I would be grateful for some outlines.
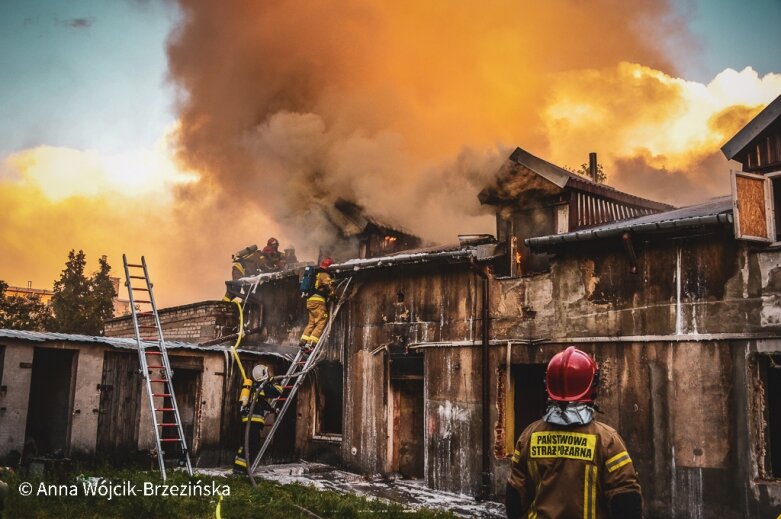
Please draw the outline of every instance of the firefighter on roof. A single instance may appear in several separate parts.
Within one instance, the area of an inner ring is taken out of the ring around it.
[[[506,502],[508,518],[605,518],[642,519],[642,503],[641,490],[632,460],[621,437],[612,427],[594,420],[594,400],[599,379],[598,366],[588,354],[572,346],[552,357],[546,371],[546,387],[549,398],[549,405],[543,418],[533,423],[525,429],[518,440],[512,459],[512,471],[507,486]]]
[[[282,270],[287,260],[279,250],[279,242],[276,238],[272,237],[268,239],[267,244],[261,251],[262,257],[259,267],[264,272],[272,272]]]
[[[267,413],[274,411],[273,401],[282,394],[283,388],[271,382],[268,367],[258,364],[253,367],[252,373],[253,385],[252,390],[254,394],[255,404],[250,414],[250,406],[243,406],[240,411],[242,424],[246,427],[249,421],[249,442],[250,456],[256,455],[261,445],[261,433],[265,425],[265,418]],[[243,442],[244,436],[244,428],[242,428],[242,444],[238,449],[234,459],[233,472],[239,474],[246,473],[248,461],[245,455]]]
[[[311,349],[317,344],[328,320],[327,303],[329,299],[333,294],[333,281],[328,269],[333,263],[332,258],[326,257],[321,262],[319,267],[316,271],[311,289],[305,290],[305,294],[307,297],[306,307],[308,312],[308,321],[300,340],[299,347],[306,349]]]

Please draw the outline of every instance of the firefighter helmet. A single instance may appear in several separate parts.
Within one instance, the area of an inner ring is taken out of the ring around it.
[[[546,389],[550,400],[561,402],[580,402],[593,403],[599,379],[599,371],[596,363],[588,354],[570,345],[565,351],[556,354],[549,363],[546,372]]]
[[[277,247],[279,246],[279,242],[276,238],[272,237],[270,238],[269,238],[267,242],[267,246],[273,247]]]
[[[320,268],[325,269],[327,269],[333,264],[333,260],[329,257],[326,257],[321,260],[320,264]]]
[[[269,371],[268,367],[262,364],[256,364],[252,370],[252,377],[256,382],[260,382],[269,378]]]

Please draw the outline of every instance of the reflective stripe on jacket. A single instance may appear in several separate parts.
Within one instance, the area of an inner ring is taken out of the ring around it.
[[[625,492],[640,492],[640,486],[633,464],[622,439],[616,431],[608,425],[595,421],[585,425],[565,427],[538,420],[525,429],[517,443],[512,459],[512,471],[509,482],[520,494],[523,516],[534,519],[566,517],[594,519],[607,517],[608,501],[615,495]]]

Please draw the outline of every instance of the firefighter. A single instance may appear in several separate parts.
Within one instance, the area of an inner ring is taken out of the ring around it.
[[[599,378],[598,366],[588,354],[571,346],[551,359],[546,371],[546,385],[549,403],[544,417],[528,426],[518,439],[512,459],[512,472],[507,484],[506,504],[508,518],[532,517],[547,518],[610,518],[633,519],[642,517],[642,501],[640,485],[632,460],[621,437],[613,428],[594,419],[594,404]]]
[[[329,267],[334,263],[330,257],[326,257],[321,261],[315,277],[314,287],[312,294],[308,296],[306,306],[308,313],[308,321],[300,340],[299,347],[305,350],[312,350],[317,343],[324,329],[328,318],[327,305],[328,300],[333,294],[332,278],[329,272]]]
[[[276,238],[272,237],[268,239],[266,247],[263,248],[261,252],[262,256],[259,266],[262,271],[267,272],[272,272],[282,270],[285,265],[285,258],[279,250],[279,242]]]
[[[253,367],[252,374],[255,403],[251,413],[249,406],[241,408],[242,436],[241,444],[234,459],[233,472],[239,474],[246,473],[248,460],[244,452],[244,428],[249,424],[249,447],[251,456],[256,455],[261,445],[261,434],[264,427],[266,414],[274,410],[273,403],[274,399],[281,396],[283,387],[272,383],[268,367],[262,364],[258,364]]]

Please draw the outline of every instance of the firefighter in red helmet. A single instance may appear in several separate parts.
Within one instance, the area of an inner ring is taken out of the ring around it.
[[[329,257],[322,259],[316,272],[313,290],[307,299],[306,306],[308,314],[308,321],[300,339],[299,346],[306,351],[312,350],[319,340],[328,320],[327,302],[333,296],[333,280],[329,272],[329,268],[333,264],[333,260]]]
[[[506,504],[508,518],[532,517],[537,518],[614,518],[629,519],[642,518],[642,501],[640,485],[632,461],[621,437],[613,428],[594,419],[594,402],[599,381],[599,371],[596,363],[588,354],[571,346],[551,359],[546,372],[546,386],[549,402],[545,416],[525,429],[518,440],[512,459],[512,472],[507,484]]]
[[[285,265],[285,258],[279,251],[279,242],[276,238],[272,237],[267,240],[267,245],[261,250],[262,260],[259,267],[263,272],[272,272],[282,270]]]

